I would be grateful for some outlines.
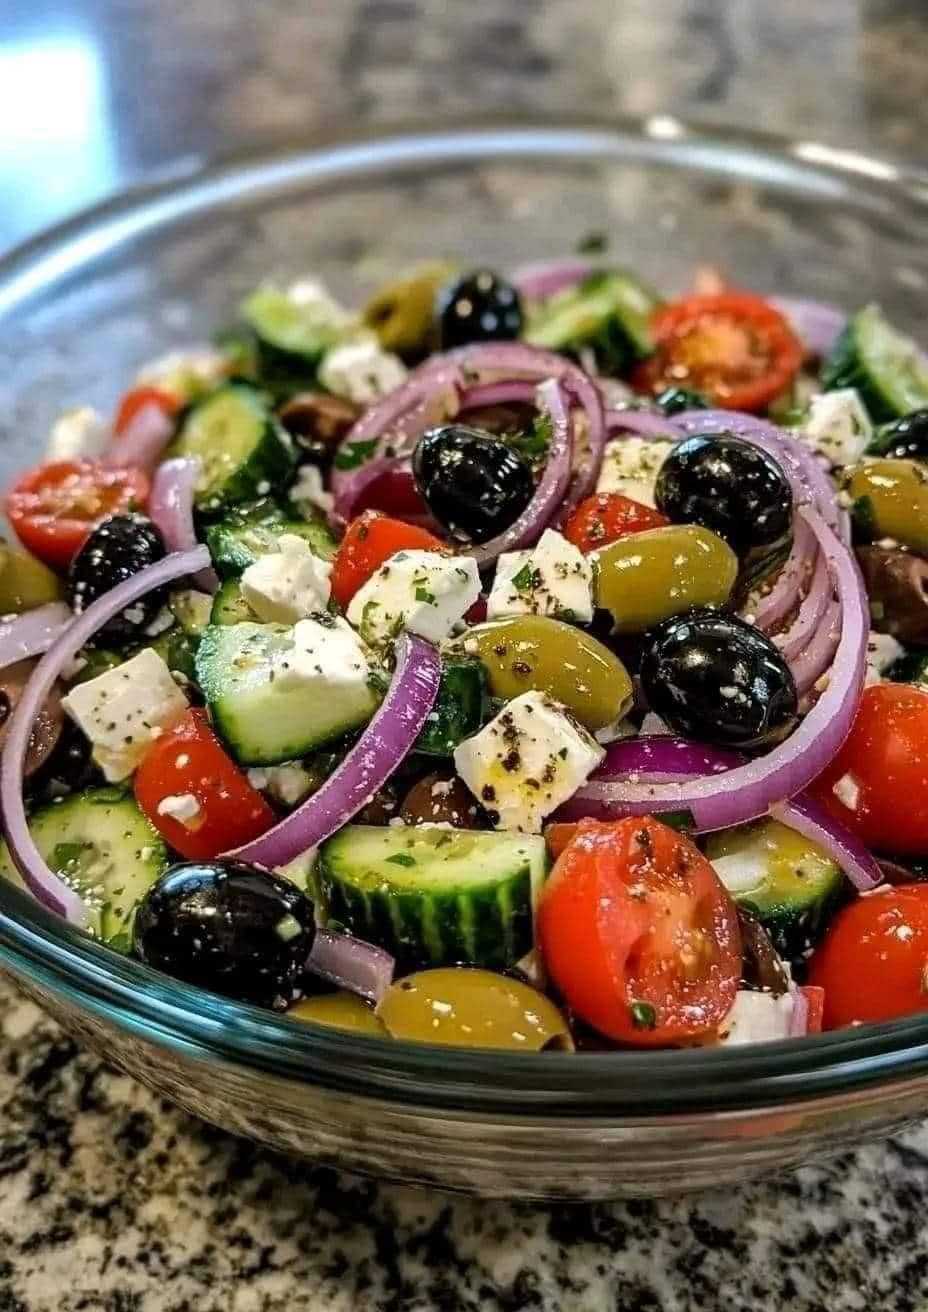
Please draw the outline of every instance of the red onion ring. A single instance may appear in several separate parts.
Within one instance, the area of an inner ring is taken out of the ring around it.
[[[536,388],[532,382],[525,380],[514,380],[506,382],[497,382],[480,384],[467,388],[460,396],[460,409],[462,413],[471,409],[516,403],[534,404],[536,397]]]
[[[828,668],[838,647],[842,625],[842,608],[839,602],[832,599],[829,603],[816,631],[803,651],[789,663],[800,698],[808,693]]]
[[[770,303],[784,315],[793,331],[811,355],[820,358],[828,355],[846,323],[846,314],[833,305],[803,298],[785,297],[770,297]]]
[[[71,610],[64,602],[51,602],[32,610],[0,621],[0,670],[21,660],[40,655],[47,651],[64,631],[74,618]]]
[[[558,260],[531,263],[518,267],[512,275],[512,283],[526,300],[544,300],[583,281],[594,270],[589,261],[569,257]]]
[[[270,868],[281,867],[318,845],[350,821],[369,799],[390,777],[408,753],[423,726],[437,696],[442,664],[433,646],[414,635],[402,634],[396,642],[396,668],[384,700],[353,748],[323,785],[282,821],[254,841],[223,854]]]
[[[161,533],[170,552],[192,550],[197,546],[193,517],[193,498],[199,471],[199,461],[189,458],[173,458],[159,465],[154,475],[148,506],[149,516]],[[198,587],[210,593],[216,593],[220,581],[211,567],[198,573],[194,579]]]
[[[192,551],[172,554],[144,569],[100,597],[66,626],[36,666],[10,718],[5,745],[0,762],[0,795],[4,832],[13,862],[36,899],[72,923],[85,926],[90,916],[82,900],[44,861],[30,833],[24,807],[22,787],[24,765],[34,719],[48,697],[62,670],[109,619],[154,589],[197,572],[209,565],[209,553],[204,545]]]
[[[349,934],[320,929],[316,933],[306,964],[307,970],[321,978],[375,1003],[379,1003],[391,985],[395,968],[395,958],[384,949]]]
[[[605,411],[606,429],[611,438],[622,432],[631,433],[647,437],[677,441],[686,435],[670,418],[649,411],[613,408]]]
[[[755,625],[767,635],[779,628],[792,611],[797,607],[803,583],[810,561],[817,550],[814,538],[804,521],[794,516],[793,527],[793,540],[790,552],[770,591],[761,598],[753,612]]]
[[[102,458],[104,464],[113,467],[136,466],[150,471],[155,466],[174,434],[175,422],[160,405],[152,402],[141,407],[124,430],[118,435]]]
[[[825,614],[832,596],[832,586],[824,556],[814,549],[814,566],[809,588],[802,600],[795,618],[791,625],[783,632],[774,636],[773,640],[788,663],[794,661],[809,645]]]
[[[770,810],[771,815],[826,850],[860,892],[869,891],[883,882],[883,873],[876,859],[854,834],[839,821],[835,819],[817,802],[807,794],[803,793],[787,802],[773,805]]]

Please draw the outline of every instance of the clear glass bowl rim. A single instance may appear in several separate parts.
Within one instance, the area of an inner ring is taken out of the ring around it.
[[[633,1118],[767,1107],[911,1079],[928,1073],[928,1014],[802,1039],[735,1049],[567,1054],[514,1054],[379,1040],[296,1022],[204,992],[109,951],[50,914],[12,885],[0,886],[0,964],[24,981],[141,1038],[206,1062],[221,1062],[339,1091],[444,1111],[543,1115],[549,1118]],[[908,225],[928,240],[928,171],[848,149],[659,116],[644,118],[479,118],[428,127],[417,124],[280,144],[166,174],[123,192],[26,241],[0,258],[0,319],[80,274],[83,268],[153,231],[195,221],[217,207],[283,196],[294,186],[325,185],[458,163],[532,159],[631,160],[687,171],[750,180],[823,199],[832,198]]]

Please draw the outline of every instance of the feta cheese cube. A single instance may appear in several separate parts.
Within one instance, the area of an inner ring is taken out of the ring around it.
[[[52,425],[45,457],[52,462],[97,457],[105,450],[110,438],[110,427],[96,409],[84,406],[65,411]]]
[[[228,375],[229,363],[223,353],[208,345],[197,345],[183,350],[173,351],[148,362],[138,372],[135,380],[138,385],[158,387],[174,394],[186,402],[199,398],[220,385]]]
[[[370,405],[400,385],[407,377],[407,371],[399,357],[382,350],[376,338],[371,335],[337,345],[323,356],[318,372],[319,380],[326,389],[359,405]]]
[[[326,330],[346,331],[355,325],[355,317],[336,301],[322,283],[316,279],[308,277],[296,280],[288,286],[285,294],[292,304],[299,309],[304,322]]]
[[[655,507],[655,489],[658,472],[666,457],[675,444],[661,439],[650,439],[638,436],[629,436],[610,441],[606,446],[596,489],[598,493],[611,492],[620,493],[644,505]]]
[[[276,800],[287,806],[295,806],[313,790],[313,780],[309,773],[297,762],[286,762],[282,764],[247,770],[247,776],[252,786],[260,790],[268,792]]]
[[[592,583],[593,579],[592,563],[576,547],[558,532],[547,529],[534,549],[502,554],[499,559],[487,606],[487,619],[520,614],[536,614],[579,623],[590,622],[593,617]]]
[[[295,504],[299,513],[306,519],[313,519],[316,508],[329,515],[334,506],[334,496],[325,490],[321,472],[316,466],[307,464],[300,468],[295,482],[289,491],[289,500]]]
[[[157,807],[157,814],[176,820],[186,828],[191,829],[197,828],[202,819],[200,803],[192,793],[165,796],[159,803]]]
[[[157,736],[176,721],[188,708],[187,699],[175,682],[165,661],[150,648],[145,648],[134,657],[113,669],[72,689],[62,701],[63,707],[92,743],[94,760],[98,763],[109,781],[118,782],[130,776]]]
[[[315,698],[329,697],[345,709],[346,716],[354,710],[363,715],[371,710],[372,695],[370,685],[372,662],[370,653],[359,637],[344,619],[323,612],[299,621],[293,627],[292,642],[284,646],[275,661],[274,677],[283,688],[300,686]]]
[[[794,1005],[793,996],[788,992],[776,997],[767,993],[738,989],[733,1006],[719,1028],[719,1044],[734,1045],[784,1039],[789,1037]]]
[[[573,795],[606,755],[589,733],[570,716],[564,707],[537,691],[529,691],[514,699],[477,734],[461,743],[453,752],[456,772],[487,810],[497,828],[540,833],[544,818]]]
[[[329,600],[332,565],[314,554],[306,540],[295,534],[282,534],[278,542],[278,550],[261,556],[245,569],[241,577],[242,595],[262,622],[291,624],[325,608]]]
[[[392,555],[357,592],[348,607],[347,618],[359,630],[366,641],[375,644],[394,639],[403,629],[436,643],[447,637],[480,595],[480,579],[475,559],[465,556],[446,556],[426,550],[403,550]]]
[[[860,459],[873,434],[872,423],[856,389],[850,388],[813,395],[810,400],[810,415],[799,431],[806,442],[835,466],[843,466],[855,463]]]
[[[905,649],[892,635],[870,631],[867,644],[865,686],[881,682],[885,673],[904,653]]]

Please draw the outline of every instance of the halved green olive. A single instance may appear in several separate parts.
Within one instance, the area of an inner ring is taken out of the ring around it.
[[[542,691],[563,705],[591,732],[602,728],[619,718],[629,706],[632,695],[631,679],[621,661],[597,639],[570,624],[539,616],[519,616],[482,623],[470,630],[464,641],[465,650],[478,656],[487,670],[490,689],[493,696],[509,700],[529,690]]]
[[[336,992],[305,998],[288,1010],[287,1015],[291,1019],[314,1022],[336,1028],[374,1036],[387,1037],[387,1031],[373,1009],[358,996],[350,992],[340,990]]]
[[[518,980],[482,969],[453,967],[421,971],[394,982],[376,1010],[386,1029],[395,1038],[468,1047],[490,1047],[521,1051],[539,1051],[546,1048],[573,1049],[568,1023],[555,1005],[541,993]]]
[[[846,489],[852,499],[856,520],[867,536],[873,539],[891,538],[900,544],[921,552],[928,551],[928,469],[923,463],[905,459],[876,459],[860,465],[851,475]]]
[[[716,534],[698,525],[672,525],[637,533],[613,542],[596,553],[596,604],[612,613],[617,633],[639,633],[666,619],[698,607],[719,607],[729,600],[738,572],[738,559],[729,546]]]
[[[417,266],[405,277],[387,284],[368,301],[363,312],[364,322],[373,329],[384,349],[402,355],[413,356],[425,352],[431,344],[435,323],[435,305],[437,293],[448,281],[454,272],[454,266],[445,262],[432,262]]]
[[[61,582],[53,572],[33,556],[4,542],[0,542],[0,614],[20,613],[63,598],[64,590]]]

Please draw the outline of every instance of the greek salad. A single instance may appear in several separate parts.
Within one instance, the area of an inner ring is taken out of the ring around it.
[[[872,304],[847,315],[825,304],[755,295],[704,271],[693,293],[668,301],[629,271],[577,258],[500,273],[436,262],[419,265],[349,310],[315,278],[258,287],[214,346],[179,352],[144,368],[108,420],[89,407],[65,412],[53,427],[45,459],[9,487],[4,504],[14,538],[0,547],[1,874],[114,950],[227,998],[371,1035],[521,1051],[727,1045],[783,1039],[928,1008],[928,358]]]

